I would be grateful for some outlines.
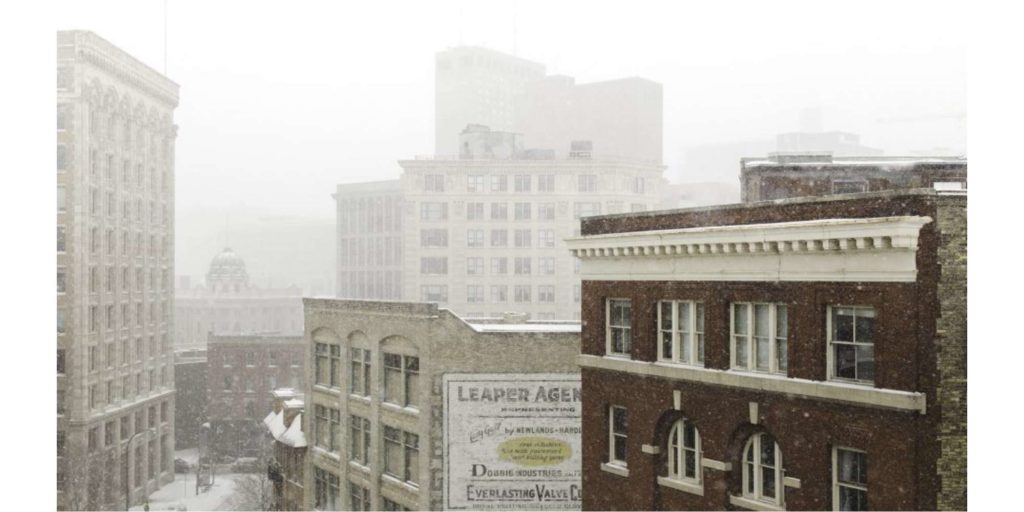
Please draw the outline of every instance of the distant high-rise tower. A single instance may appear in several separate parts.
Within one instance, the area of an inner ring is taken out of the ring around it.
[[[468,124],[481,124],[498,131],[513,131],[515,118],[514,111],[515,96],[524,93],[527,83],[545,77],[545,65],[480,47],[460,46],[437,53],[436,59],[435,86],[435,152],[440,155],[455,155],[459,152],[458,137]]]
[[[174,151],[177,129],[172,116],[178,102],[179,85],[98,36],[88,31],[57,32],[57,269],[57,508],[77,510],[120,509],[125,506],[127,487],[134,503],[173,478],[174,416],[173,356],[172,351],[174,251]]]

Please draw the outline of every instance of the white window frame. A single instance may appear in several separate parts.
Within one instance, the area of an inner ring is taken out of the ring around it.
[[[850,345],[854,347],[871,345],[872,349],[872,361],[875,362],[874,351],[875,342],[869,343],[861,343],[856,341],[856,314],[854,322],[854,341],[839,341],[833,340],[833,311],[836,309],[852,309],[856,312],[858,310],[871,310],[874,315],[875,322],[877,322],[878,314],[876,309],[872,306],[863,306],[829,305],[826,311],[827,361],[827,374],[828,380],[833,381],[845,382],[867,386],[874,386],[875,380],[873,376],[871,380],[863,379],[852,379],[835,376],[835,347],[837,344]]]
[[[406,408],[418,409],[420,400],[418,387],[420,373],[418,356],[393,352],[380,351],[381,357],[382,380],[381,387],[381,402],[391,404]],[[389,371],[393,372],[397,371],[399,375],[399,389],[394,391],[395,397],[390,397],[391,391],[388,387],[387,376]],[[399,367],[390,366],[386,363],[389,356],[398,358]],[[413,373],[416,377],[416,386],[410,385],[410,377]],[[415,360],[415,369],[410,368],[411,360]]]
[[[608,409],[608,445],[607,464],[614,465],[624,468],[628,467],[625,459],[617,459],[615,454],[616,442],[616,437],[620,437],[623,444],[624,442],[624,449],[625,457],[628,458],[628,411],[625,407],[614,405],[610,405]],[[619,433],[615,432],[615,419],[617,410],[626,415],[625,420],[625,432]]]
[[[777,441],[767,433],[759,432],[750,436],[745,445],[741,454],[742,496],[747,499],[769,504],[780,508],[784,508],[784,474],[782,453]],[[761,443],[763,438],[769,438],[774,444],[774,477],[776,494],[774,498],[764,496],[762,473],[763,466],[760,460]],[[750,474],[749,467],[755,476],[753,484],[753,491],[749,491],[750,483]],[[753,462],[748,462],[748,455],[752,449],[754,454]]]
[[[606,355],[617,357],[631,358],[632,338],[631,334],[632,312],[632,308],[631,299],[625,298],[608,298],[606,301],[605,321],[606,331]],[[612,307],[615,302],[627,302],[629,305],[629,325],[612,325]],[[624,352],[613,351],[613,329],[624,329],[629,333],[627,345]]]
[[[684,433],[686,424],[693,422],[686,417],[677,419],[673,425],[666,440],[666,477],[673,480],[699,486],[702,485],[702,451],[699,431],[694,425],[694,448],[687,448],[684,444]],[[685,470],[685,456],[687,451],[693,451],[695,460],[695,472],[693,477],[689,477],[683,474]],[[673,439],[677,439],[676,446],[673,446]]]
[[[786,303],[749,302],[732,302],[729,307],[730,315],[730,368],[734,370],[759,373],[771,373],[785,376],[788,371],[788,343],[789,335],[788,308]],[[757,369],[757,351],[755,334],[756,306],[769,306],[769,346],[768,369]],[[739,304],[747,306],[747,320],[748,332],[744,335],[736,334],[736,308]],[[737,340],[738,336],[745,336],[748,350],[746,365],[742,367],[737,361]],[[779,308],[786,308],[786,337],[779,337],[777,326]],[[780,369],[780,359],[777,345],[780,339],[786,340],[786,369]]]
[[[867,451],[841,446],[833,446],[832,451],[832,510],[837,511],[842,510],[840,507],[840,487],[847,487],[862,491],[867,495],[868,491],[868,484],[859,484],[847,482],[840,483],[839,478],[839,451],[841,450],[850,452],[861,453],[865,455],[865,465],[867,462]]]
[[[869,182],[865,180],[835,179],[830,182],[831,194],[845,194],[864,193],[870,190]],[[837,185],[843,185],[847,186],[852,185],[858,185],[861,189],[855,192],[837,192]]]
[[[688,301],[662,300],[657,303],[658,360],[691,365],[704,366],[704,339],[705,335],[704,318],[705,309],[703,303],[699,301]],[[685,330],[681,329],[678,321],[680,306],[686,306],[690,312],[688,316],[688,324]],[[672,324],[667,334],[664,329],[663,305],[670,305]],[[664,352],[666,334],[670,335],[671,354],[666,356]],[[681,348],[685,345],[689,347],[689,357],[683,359]],[[702,327],[701,331],[696,330],[698,326]]]

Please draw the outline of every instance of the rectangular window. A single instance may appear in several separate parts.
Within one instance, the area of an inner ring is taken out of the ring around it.
[[[66,274],[64,268],[58,268],[56,275],[56,279],[57,293],[66,293]]]
[[[387,498],[382,496],[381,498],[382,502],[382,509],[386,512],[406,512],[410,510],[409,508]]]
[[[388,353],[383,353],[384,381],[383,400],[404,407],[414,407],[418,406],[419,357]]]
[[[597,202],[576,202],[574,205],[574,217],[577,219],[588,216],[599,215],[601,212],[601,203]]]
[[[329,386],[336,388],[341,388],[341,367],[342,363],[341,356],[341,345],[330,345],[330,371]]]
[[[368,489],[351,482],[349,483],[350,499],[350,506],[349,510],[354,511],[370,511],[371,510],[369,491]]]
[[[57,154],[56,158],[57,162],[57,170],[62,170],[67,169],[68,163],[68,158],[66,145],[61,144],[56,145]]]
[[[467,275],[482,275],[484,272],[484,257],[468,257],[466,260],[466,271]]]
[[[627,464],[626,460],[627,454],[627,443],[628,413],[626,408],[617,406],[610,406],[608,414],[608,430],[609,434],[608,443],[609,448],[608,455],[608,463],[625,467]]]
[[[57,237],[56,246],[56,252],[65,252],[65,226],[56,226],[56,239]]]
[[[531,275],[531,258],[527,257],[515,257],[514,260],[514,271],[515,275]]]
[[[440,221],[447,220],[448,216],[448,204],[445,202],[421,202],[421,220],[426,221]]]
[[[364,466],[369,466],[369,451],[371,444],[370,420],[354,415],[350,415],[349,419],[350,433],[349,439],[350,443],[350,448],[349,459]]]
[[[608,299],[606,303],[606,323],[607,327],[606,338],[606,353],[612,355],[631,356],[631,301],[627,299]]]
[[[876,313],[873,307],[845,306],[830,306],[828,310],[829,378],[835,380],[841,380],[870,385],[874,383],[874,354],[873,335]]]
[[[550,248],[555,246],[555,241],[554,230],[548,229],[543,230],[539,230],[538,235],[538,243],[540,247],[545,248]]]
[[[315,343],[314,358],[314,375],[315,383],[319,385],[329,385],[330,377],[328,374],[329,370],[329,348],[327,344],[323,343]]]
[[[508,183],[507,176],[503,175],[491,175],[490,178],[490,188],[491,192],[503,192],[507,191],[507,187]]]
[[[490,214],[491,220],[507,220],[508,216],[508,212],[507,203],[491,203]]]
[[[507,230],[503,229],[491,229],[491,247],[507,247]]]
[[[417,435],[384,425],[384,473],[407,483],[416,485],[418,481],[418,459],[419,455]]]
[[[869,510],[867,496],[868,491],[867,480],[867,468],[866,453],[862,451],[848,448],[834,447],[833,452],[833,510],[842,511],[862,511]]]
[[[731,350],[732,354],[732,368],[740,370],[786,374],[788,366],[787,342],[788,328],[788,318],[787,307],[783,304],[747,303],[734,303],[731,308],[732,316]]]
[[[484,287],[480,285],[468,285],[467,288],[467,299],[466,299],[468,303],[484,303]]]
[[[485,175],[467,175],[467,192],[485,192]]]
[[[444,175],[425,175],[424,178],[425,190],[429,192],[443,192],[445,187],[444,186]]]
[[[329,409],[322,405],[317,404],[314,408],[314,444],[319,447],[329,451],[333,451],[333,440],[330,435],[330,418]]]
[[[421,247],[448,247],[448,233],[447,229],[423,229],[421,232]]]
[[[480,229],[471,229],[467,231],[467,247],[484,247],[484,230]]]
[[[496,257],[491,259],[491,273],[495,275],[504,275],[508,273],[508,257]]]
[[[531,246],[531,241],[532,235],[531,230],[527,229],[518,229],[514,231],[514,246],[518,248],[527,248]]]
[[[645,179],[642,177],[635,177],[633,181],[633,192],[639,194],[643,194],[645,191]]]
[[[531,287],[528,285],[514,285],[514,301],[517,303],[527,303],[531,302]]]
[[[658,301],[658,334],[659,360],[686,364],[703,365],[704,361],[704,308],[703,303],[690,301]]]
[[[514,220],[531,220],[531,203],[525,202],[518,202],[514,204]]]
[[[66,318],[65,320],[66,312],[63,308],[58,308],[56,312],[56,328],[58,334],[64,333],[66,328],[65,326]]]
[[[498,303],[505,303],[508,299],[507,294],[508,290],[507,285],[491,285],[491,302]]]
[[[442,303],[447,302],[447,285],[423,285],[421,288],[421,300],[424,302],[437,302]]]
[[[578,192],[595,192],[597,188],[596,185],[596,175],[578,175]]]
[[[62,212],[66,211],[66,188],[63,186],[57,186],[57,211]]]
[[[484,203],[480,202],[471,202],[466,204],[466,212],[467,220],[484,220]]]
[[[538,191],[543,192],[553,192],[555,189],[555,184],[554,175],[538,175]]]
[[[545,257],[543,258],[539,258],[539,273],[542,275],[555,275],[555,258],[551,257]]]
[[[64,349],[59,349],[58,347],[57,352],[57,374],[65,374],[65,353]]]
[[[538,203],[538,218],[541,220],[555,220],[555,203]]]
[[[338,476],[334,475],[323,469],[315,466],[315,477],[314,508],[318,510],[339,510],[339,503],[338,498],[340,491],[340,480]]]
[[[531,188],[531,175],[526,175],[521,174],[517,175],[514,175],[514,192],[530,192]]]
[[[351,348],[350,353],[351,360],[350,391],[353,395],[363,396],[369,396],[370,392],[371,360],[371,352],[369,349]]]
[[[446,275],[448,272],[447,257],[423,257],[421,260],[421,274],[438,275]]]
[[[555,290],[554,286],[550,285],[539,285],[538,288],[538,301],[544,303],[550,303],[555,302]]]

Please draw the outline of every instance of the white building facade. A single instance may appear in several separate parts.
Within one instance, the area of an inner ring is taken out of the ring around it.
[[[173,355],[172,351],[174,250],[174,151],[177,129],[172,116],[178,102],[178,85],[93,33],[84,31],[57,32],[57,455],[58,509],[119,509],[125,505],[127,487],[134,503],[173,478],[174,416]]]
[[[576,262],[562,240],[578,234],[579,220],[583,216],[657,209],[664,181],[662,165],[597,157],[559,159],[422,159],[402,161],[401,191],[405,207],[403,223],[402,299],[437,303],[467,317],[499,317],[506,312],[527,313],[532,320],[579,320],[580,279]]]

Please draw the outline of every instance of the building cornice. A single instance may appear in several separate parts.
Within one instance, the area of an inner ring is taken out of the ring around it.
[[[769,392],[797,396],[803,398],[832,401],[856,405],[924,414],[926,410],[926,397],[925,393],[886,389],[882,389],[847,383],[810,380],[771,375],[693,367],[668,363],[659,363],[582,354],[576,360],[581,368],[611,371],[646,377],[654,377],[765,392]]]
[[[750,280],[791,281],[860,281],[911,282],[916,279],[916,254],[920,229],[933,219],[921,216],[898,216],[894,217],[816,220],[761,224],[717,226],[593,235],[565,239],[573,256],[583,259],[582,279],[619,280],[700,280],[723,281]]]

